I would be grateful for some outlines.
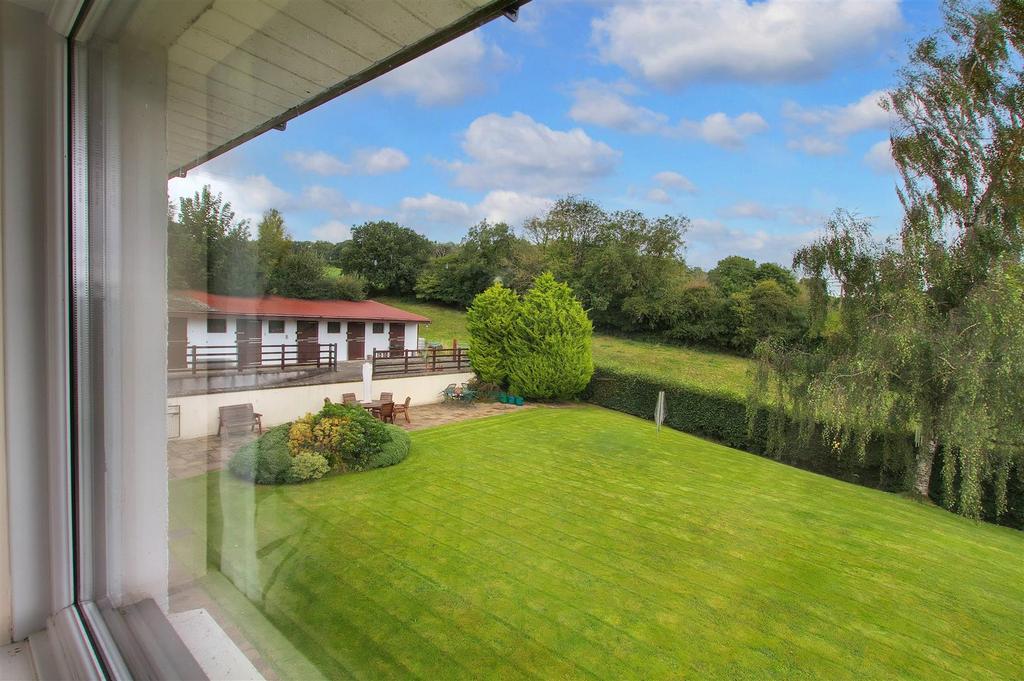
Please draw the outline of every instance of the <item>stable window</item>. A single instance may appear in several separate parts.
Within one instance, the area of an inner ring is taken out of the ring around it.
[[[207,333],[227,333],[227,320],[222,318],[209,318],[207,321]]]
[[[327,324],[327,333],[334,334],[341,333],[341,322],[335,321],[328,321]]]
[[[268,320],[268,333],[275,334],[283,334],[285,331],[285,324],[284,320]]]
[[[376,334],[380,334],[384,333],[384,322],[374,322],[372,325],[372,332]]]

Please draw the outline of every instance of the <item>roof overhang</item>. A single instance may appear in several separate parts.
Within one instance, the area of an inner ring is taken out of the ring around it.
[[[513,12],[529,0],[267,0],[258,3],[247,0],[141,0],[126,21],[126,30],[137,41],[167,48],[167,171],[173,178],[271,129],[283,129],[288,121],[504,14]]]

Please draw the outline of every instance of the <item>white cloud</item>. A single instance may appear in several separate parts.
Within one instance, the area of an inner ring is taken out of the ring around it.
[[[320,185],[311,185],[304,189],[300,198],[294,201],[291,205],[295,210],[314,210],[326,213],[335,218],[364,218],[378,216],[385,212],[379,207],[348,199],[337,189]]]
[[[672,200],[671,196],[663,189],[659,187],[655,187],[648,190],[645,196],[648,201],[665,204],[670,204]]]
[[[276,185],[264,175],[252,175],[244,177],[236,177],[213,173],[204,169],[197,169],[188,173],[185,178],[173,178],[168,183],[168,196],[176,209],[180,198],[191,197],[205,185],[210,185],[213,194],[221,193],[224,201],[230,203],[238,220],[248,220],[253,227],[260,221],[263,212],[271,208],[285,209],[291,205],[293,196]]]
[[[722,215],[726,217],[741,218],[747,218],[765,220],[771,220],[777,217],[778,213],[775,209],[755,201],[739,201],[727,207],[722,211]]]
[[[788,147],[813,155],[823,156],[841,153],[845,150],[843,142],[849,136],[869,129],[888,128],[890,124],[890,115],[878,103],[888,95],[883,91],[872,91],[856,101],[844,106],[829,106],[806,108],[792,101],[786,102],[782,109],[783,116],[787,119],[800,131],[800,135],[788,141]]]
[[[654,181],[663,189],[671,189],[687,193],[696,193],[697,189],[696,185],[688,178],[674,171],[662,171],[653,176]]]
[[[376,175],[397,172],[407,168],[410,162],[405,153],[398,149],[391,147],[385,147],[377,149],[370,149],[357,152],[354,161],[356,166],[362,169],[367,175]]]
[[[429,193],[419,197],[406,197],[399,202],[400,219],[414,223],[423,221],[451,227],[463,228],[468,227],[485,219],[492,222],[504,222],[513,226],[519,226],[528,218],[544,214],[554,203],[553,199],[507,190],[496,190],[487,193],[481,201],[472,205],[465,202],[448,199]]]
[[[633,94],[634,90],[624,83],[606,84],[591,80],[575,84],[573,91],[574,101],[568,115],[577,122],[593,124],[626,132],[644,134],[662,134],[667,128],[668,116],[627,102],[623,95]]]
[[[629,102],[625,97],[636,94],[635,88],[625,83],[603,83],[593,80],[587,80],[576,84],[573,89],[573,103],[568,113],[573,120],[636,134],[656,134],[668,137],[692,137],[720,146],[733,149],[742,147],[747,137],[768,129],[768,124],[760,114],[747,112],[731,117],[722,112],[713,113],[698,121],[682,119],[676,124],[670,123],[667,115]]]
[[[864,163],[875,172],[879,174],[886,174],[895,173],[897,169],[892,156],[891,142],[888,140],[883,140],[873,144],[863,158]]]
[[[839,154],[843,152],[845,148],[842,142],[832,139],[812,136],[804,136],[798,138],[787,140],[787,147],[814,156],[826,156]]]
[[[721,221],[698,218],[693,220],[686,236],[686,258],[688,264],[708,269],[713,267],[722,258],[728,255],[740,255],[754,259],[760,262],[773,262],[786,266],[791,264],[793,252],[799,247],[808,243],[818,236],[820,232],[816,229],[793,233],[783,233],[771,232],[761,229],[751,231],[731,226]]]
[[[335,242],[339,242],[347,240],[351,238],[351,229],[349,225],[337,220],[332,220],[311,229],[311,233],[314,239]]]
[[[362,149],[355,152],[351,161],[347,162],[325,151],[306,152],[296,151],[285,154],[285,160],[298,169],[324,176],[335,175],[376,175],[397,172],[409,166],[409,159],[401,150],[391,147]]]
[[[496,72],[507,68],[509,60],[499,47],[484,41],[479,32],[471,32],[428,53],[379,78],[373,86],[386,94],[410,96],[421,106],[451,105],[457,104],[469,96],[483,93]]]
[[[505,190],[496,190],[488,193],[481,202],[477,204],[476,209],[483,217],[492,222],[504,222],[513,226],[519,226],[528,218],[545,214],[555,202],[549,198]]]
[[[665,88],[673,88],[698,80],[737,80],[747,82],[772,82],[802,80],[827,75],[842,59],[876,49],[882,36],[899,28],[902,22],[898,0],[835,0],[831,2],[809,2],[805,0],[767,0],[753,4],[742,0],[618,0],[604,16],[592,22],[593,33],[602,58]]]
[[[792,121],[811,126],[822,126],[829,134],[839,137],[845,137],[864,130],[889,127],[890,121],[889,113],[880,106],[879,102],[888,96],[886,92],[876,90],[865,95],[857,101],[844,106],[830,106],[806,108],[790,100],[783,105],[783,115]]]
[[[487,190],[504,189],[524,192],[536,195],[580,191],[594,180],[610,174],[618,161],[620,154],[604,143],[593,139],[579,128],[564,131],[554,130],[517,111],[509,116],[487,114],[473,121],[463,135],[462,148],[469,160],[451,162],[446,165],[455,172],[455,182],[461,186]]]
[[[747,138],[768,129],[768,124],[759,114],[750,112],[743,113],[735,117],[730,117],[724,113],[720,112],[709,115],[699,122],[685,120],[680,122],[679,129],[682,134],[699,138],[708,143],[731,149],[737,149],[744,146]]]
[[[472,209],[467,203],[443,198],[432,193],[428,193],[420,197],[405,197],[400,201],[399,206],[403,221],[413,219],[422,219],[434,223],[462,226],[468,226],[474,222]]]

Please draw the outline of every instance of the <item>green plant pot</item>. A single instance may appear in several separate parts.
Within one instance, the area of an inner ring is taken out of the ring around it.
[[[499,393],[498,398],[499,402],[503,403],[507,403],[509,401],[509,397],[506,393],[502,392],[503,393]]]
[[[524,398],[518,395],[515,399],[515,404],[518,406],[523,406],[524,404]]]

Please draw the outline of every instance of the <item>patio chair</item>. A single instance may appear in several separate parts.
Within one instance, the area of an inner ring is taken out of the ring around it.
[[[393,393],[389,392],[381,392],[379,398],[381,402],[393,402]]]
[[[393,402],[386,402],[381,405],[379,409],[375,410],[375,415],[382,421],[386,423],[394,423],[395,405]]]
[[[219,414],[217,435],[221,436],[222,430],[226,429],[229,434],[237,428],[248,427],[250,431],[257,430],[262,435],[261,414],[255,412],[251,403],[231,405],[219,407]]]
[[[456,399],[456,384],[450,384],[442,391],[443,401],[447,402],[452,401]]]
[[[348,405],[357,403],[358,401],[357,397],[355,393],[344,393],[342,396],[343,404]]]
[[[409,415],[409,408],[411,401],[411,397],[407,396],[404,403],[395,404],[394,410],[394,414],[396,417],[400,414],[404,416],[406,423],[411,423]]]

